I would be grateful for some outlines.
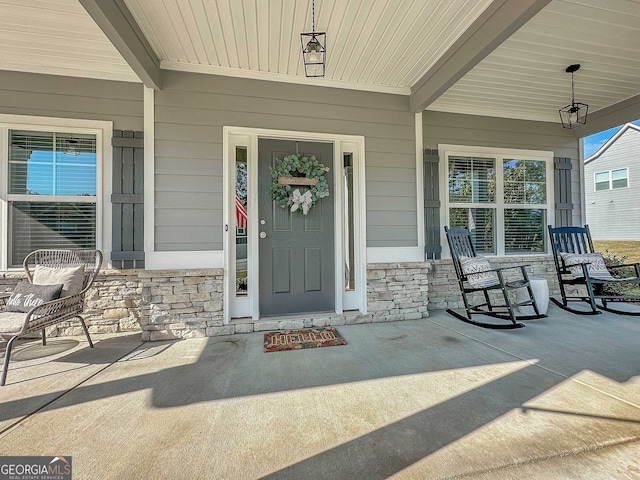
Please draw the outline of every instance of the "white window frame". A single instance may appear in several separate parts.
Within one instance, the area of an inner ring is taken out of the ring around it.
[[[628,166],[623,168],[619,168],[608,170],[599,171],[594,173],[593,180],[594,181],[593,186],[595,193],[613,190],[617,190],[622,189],[629,188],[630,184],[629,179],[629,170]],[[619,171],[624,169],[626,173],[625,178],[628,184],[624,187],[619,187],[613,188],[613,171]],[[597,185],[596,176],[604,173],[608,174],[608,188],[603,190],[597,190]]]
[[[85,134],[96,135],[96,248],[103,252],[106,269],[111,267],[111,256],[112,242],[111,238],[112,220],[112,209],[110,200],[112,187],[112,162],[111,139],[113,135],[113,122],[103,121],[0,114],[0,270],[20,270],[20,268],[8,268],[9,227],[8,223],[9,213],[8,176],[9,152],[8,143],[10,130],[18,130]],[[28,201],[34,201],[34,196],[25,196],[11,195],[12,201],[24,199]]]
[[[546,209],[546,220],[548,224],[555,225],[554,174],[554,157],[552,151],[546,151],[515,149],[439,144],[440,170],[441,213],[444,225],[449,225],[449,209],[459,207],[479,208],[478,204],[454,203],[449,203],[448,166],[448,156],[474,156],[486,158],[492,158],[496,160],[497,191],[495,203],[487,204],[485,208],[495,208],[496,244],[496,253],[486,253],[486,256],[534,256],[547,255],[550,251],[548,241],[544,252],[528,253],[521,252],[515,253],[506,253],[504,241],[504,210],[510,208],[509,204],[504,204],[503,187],[503,159],[517,159],[541,161],[546,162],[547,189],[547,201],[546,205],[533,204],[524,206],[518,203],[517,208]],[[444,258],[451,258],[445,234],[441,231],[441,242]]]

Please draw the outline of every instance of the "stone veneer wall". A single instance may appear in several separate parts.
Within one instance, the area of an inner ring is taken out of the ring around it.
[[[346,312],[342,315],[328,314],[312,314],[293,319],[266,319],[256,322],[237,320],[227,325],[223,325],[223,269],[153,271],[141,270],[107,270],[100,273],[86,297],[85,318],[91,333],[109,333],[142,330],[142,339],[155,340],[226,335],[271,329],[332,325],[417,319],[428,316],[428,279],[431,263],[410,263],[370,264],[367,268],[367,298],[369,314],[363,315],[353,312]],[[81,328],[75,321],[68,321],[49,328],[47,335],[83,335]],[[24,272],[6,272],[0,276],[0,290],[10,290],[25,277]]]
[[[417,319],[428,317],[429,291],[429,274],[432,268],[431,264],[427,262],[418,262],[416,263],[388,263],[368,264],[367,269],[367,307],[375,322]]]
[[[198,270],[141,271],[139,275],[142,288],[142,308],[140,322],[143,333],[142,340],[159,340],[173,338],[188,338],[234,334],[235,325],[223,325],[223,269],[205,269]]]
[[[428,292],[427,279],[431,264],[424,263],[385,264],[370,264],[367,270],[367,297],[369,313],[365,315],[349,312],[341,315],[331,314],[319,314],[297,315],[293,318],[268,318],[254,322],[246,319],[233,320],[229,325],[223,325],[223,270],[140,271],[139,275],[142,288],[142,305],[140,319],[144,339],[154,340],[224,335],[269,330],[303,328],[322,326],[415,319],[427,317]]]
[[[140,325],[142,298],[141,299],[142,290],[139,279],[140,270],[103,270],[96,278],[92,287],[85,297],[85,308],[83,316],[91,333],[112,333],[130,331],[140,331]],[[82,328],[77,321],[71,320],[47,328],[47,336],[72,335],[84,335]],[[11,291],[19,281],[26,280],[26,275],[23,271],[10,272],[0,274],[0,291]]]
[[[429,276],[429,304],[432,309],[460,308],[464,307],[453,264],[452,259],[433,260],[433,267]],[[511,267],[524,264],[529,266],[527,272],[530,277],[547,279],[550,295],[559,297],[559,290],[554,262],[551,255],[543,256],[514,256],[494,258],[487,257],[492,267]],[[508,278],[515,276],[520,270],[512,270]],[[493,292],[496,296],[500,293]]]
[[[462,302],[451,259],[412,263],[380,263],[367,265],[367,293],[368,315],[361,315],[356,312],[346,312],[342,315],[328,314],[309,315],[294,319],[266,319],[255,322],[247,320],[236,320],[227,325],[223,324],[223,269],[154,271],[140,270],[107,270],[101,272],[86,297],[85,318],[91,333],[110,333],[142,330],[142,339],[149,340],[213,336],[275,329],[417,319],[428,317],[428,309],[462,308]],[[529,276],[547,278],[551,295],[560,296],[552,256],[515,256],[489,260],[492,265],[502,267],[529,264]],[[83,335],[81,327],[73,320],[49,328],[47,335]],[[23,272],[6,272],[0,275],[0,290],[10,290],[26,276]]]

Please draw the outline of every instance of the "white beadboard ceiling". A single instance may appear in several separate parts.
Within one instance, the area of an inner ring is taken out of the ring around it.
[[[558,109],[571,101],[571,75],[565,72],[567,65],[578,63],[582,68],[574,74],[576,100],[588,104],[590,113],[640,94],[640,0],[554,0],[433,103],[429,106],[430,110],[512,117],[524,116],[532,120],[559,121]]]
[[[300,32],[310,32],[312,0],[124,0],[165,68],[188,69],[226,75],[249,75],[286,81],[292,78],[306,82],[301,59]],[[408,94],[410,88],[484,10],[493,0],[316,0],[316,31],[327,31],[327,66],[325,78],[307,82]]]
[[[133,71],[77,0],[0,0],[0,69],[8,70],[127,81],[140,81]]]
[[[325,79],[305,79],[301,60],[299,32],[311,31],[311,0],[123,0],[160,61],[161,68],[410,95],[410,90],[494,0],[316,0],[316,31],[327,31],[327,71]],[[558,122],[558,108],[570,102],[570,75],[563,72],[569,64],[580,63],[583,67],[575,74],[576,100],[590,104],[590,113],[640,94],[640,0],[554,0],[432,103],[427,109],[433,110]],[[0,69],[133,81],[141,81],[77,0],[0,0]]]

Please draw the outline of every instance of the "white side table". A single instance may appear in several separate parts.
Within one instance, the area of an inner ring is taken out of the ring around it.
[[[530,278],[529,279],[532,291],[540,314],[546,314],[549,303],[549,292],[547,280],[543,278]],[[526,288],[521,288],[516,290],[516,302],[519,303],[529,300],[528,292]],[[527,316],[535,315],[535,312],[532,306],[519,306],[518,311],[523,315],[529,315]]]

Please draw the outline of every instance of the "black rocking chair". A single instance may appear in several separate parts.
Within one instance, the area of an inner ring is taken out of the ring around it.
[[[485,328],[500,329],[509,329],[525,327],[517,321],[543,318],[547,316],[540,314],[526,271],[526,265],[492,269],[486,259],[477,256],[471,238],[470,232],[465,228],[449,228],[445,226],[445,231],[466,312],[466,317],[451,309],[445,310],[451,315],[468,323]],[[525,287],[528,293],[528,299],[518,303],[512,302],[508,292]],[[508,320],[510,323],[486,323],[473,320],[472,316],[477,314],[485,315],[499,319]],[[526,315],[516,316],[513,309],[520,306],[532,306],[536,315]],[[489,292],[493,290],[500,290],[504,300],[504,304],[492,304]],[[506,281],[503,271],[514,270],[520,270],[519,279]],[[479,304],[471,304],[471,295],[481,291],[484,297],[484,302]]]
[[[640,285],[640,263],[611,266],[606,265],[601,254],[595,252],[588,225],[581,227],[561,227],[553,228],[550,224],[548,227],[562,301],[551,297],[550,300],[561,308],[576,314],[591,315],[600,314],[602,310],[624,315],[640,315],[640,308],[632,312],[610,307],[609,302],[640,303],[640,296],[616,293],[624,285]],[[635,276],[624,278],[616,278],[611,274],[620,269],[626,269],[625,273],[632,270]],[[569,302],[584,302],[589,306],[588,311],[569,307]],[[580,295],[578,291],[574,296],[567,294],[567,286],[572,286],[578,288],[584,288],[585,295]],[[599,305],[595,300],[601,301]]]

